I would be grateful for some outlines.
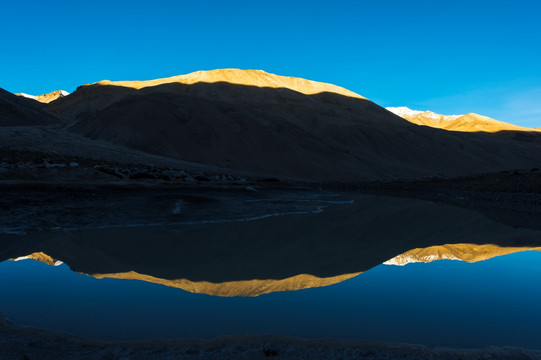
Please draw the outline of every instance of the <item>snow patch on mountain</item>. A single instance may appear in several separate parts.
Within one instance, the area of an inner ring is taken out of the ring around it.
[[[25,93],[18,93],[15,95],[21,96],[27,98],[34,99],[35,101],[36,97],[37,96],[27,94]]]
[[[436,255],[417,256],[407,255],[399,255],[382,263],[386,265],[404,266],[408,264],[422,262],[427,263],[439,260],[463,260],[451,254],[438,254]]]
[[[424,111],[412,110],[407,107],[403,106],[401,107],[386,107],[386,110],[390,111],[397,115],[402,117],[407,116],[415,116],[423,112]]]
[[[463,116],[463,114],[459,115],[444,115],[438,114],[428,110],[422,111],[417,110],[413,110],[403,106],[404,107],[386,107],[386,110],[390,111],[399,116],[405,118],[410,118],[421,117],[433,119],[439,119],[451,121]]]

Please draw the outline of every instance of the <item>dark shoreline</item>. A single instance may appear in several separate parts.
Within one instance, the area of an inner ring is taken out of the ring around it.
[[[207,191],[217,191],[242,194],[248,191],[321,191],[340,193],[349,192],[425,200],[479,211],[495,221],[516,227],[535,229],[541,229],[541,172],[538,168],[526,169],[452,178],[443,178],[366,181],[353,183],[336,183],[311,182],[263,177],[232,176],[225,174],[206,173],[190,174],[184,172],[176,179],[164,179],[164,173],[176,171],[169,168],[148,168],[137,178],[127,176],[121,178],[109,172],[126,173],[134,172],[134,166],[124,165],[119,168],[106,164],[97,169],[95,164],[87,168],[70,169],[69,167],[53,170],[57,172],[54,176],[36,176],[42,171],[50,171],[51,169],[33,168],[31,177],[19,176],[0,176],[0,193],[12,198],[14,194],[20,194],[20,199],[26,199],[29,193],[47,193],[59,199],[67,196],[76,197],[82,194],[96,192],[107,194],[137,193],[138,191],[164,193],[178,191],[200,193]],[[85,170],[100,174],[97,178],[82,177]],[[9,204],[0,205],[9,211],[11,206],[18,205],[16,201]],[[60,176],[65,172],[75,172],[73,177]],[[109,169],[105,173],[102,168]]]
[[[382,181],[368,182],[356,185],[351,185],[344,187],[362,193],[411,198],[436,202],[479,211],[492,220],[515,227],[519,227],[540,230],[541,226],[541,173],[538,168],[533,168],[453,178],[442,178],[396,181]]]
[[[151,359],[155,360],[166,359],[263,359],[267,358],[280,359],[329,359],[333,358],[346,359],[459,359],[541,359],[541,351],[524,349],[513,347],[489,347],[481,349],[469,349],[433,348],[421,345],[366,340],[350,341],[335,339],[305,339],[276,335],[252,336],[244,335],[224,336],[209,340],[199,339],[158,340],[129,342],[99,342],[67,334],[62,334],[50,331],[17,325],[6,319],[0,313],[0,358],[7,360],[64,359]]]

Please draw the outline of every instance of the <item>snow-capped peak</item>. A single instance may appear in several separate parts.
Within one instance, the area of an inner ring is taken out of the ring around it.
[[[9,260],[14,261],[20,261],[24,260],[29,259],[29,256],[22,256],[15,258]]]
[[[70,95],[70,93],[64,90],[56,90],[49,93],[38,95],[37,96],[31,95],[24,93],[18,93],[14,95],[16,95],[28,98],[44,103],[48,103],[57,99],[61,97],[64,97]]]
[[[465,261],[452,254],[435,254],[420,256],[403,254],[395,257],[382,263],[386,265],[404,266],[408,264],[422,262],[427,263],[439,260],[454,260]]]
[[[409,109],[409,108],[404,106],[402,107],[386,107],[386,110],[390,111],[399,116],[405,118],[411,118],[420,116],[426,118],[434,119],[449,120],[454,120],[464,115],[444,115],[438,114],[428,110],[422,111]]]
[[[21,96],[27,98],[34,99],[35,101],[36,97],[37,96],[27,94],[25,93],[18,93],[15,95]]]
[[[64,261],[52,259],[46,255],[45,256],[45,258],[49,258],[48,262],[47,259],[43,259],[43,256],[39,256],[37,257],[35,256],[41,254],[39,253],[34,253],[26,256],[21,256],[16,258],[12,258],[8,260],[14,261],[33,260],[35,260],[40,261],[53,266],[59,266],[65,263],[62,262]]]
[[[414,116],[419,114],[423,112],[423,111],[412,110],[407,107],[403,106],[401,107],[386,107],[386,110],[390,111],[399,116]]]

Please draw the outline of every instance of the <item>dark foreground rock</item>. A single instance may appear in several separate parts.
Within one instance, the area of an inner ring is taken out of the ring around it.
[[[264,336],[225,336],[210,340],[196,339],[164,340],[124,343],[108,343],[92,341],[74,336],[20,326],[0,317],[0,358],[7,360],[64,359],[123,359],[127,360],[150,359],[156,360],[165,359],[341,359],[541,359],[541,351],[507,347],[501,348],[493,347],[482,349],[463,349],[430,348],[425,346],[374,341],[345,341],[334,339],[317,339],[311,340],[272,335]]]

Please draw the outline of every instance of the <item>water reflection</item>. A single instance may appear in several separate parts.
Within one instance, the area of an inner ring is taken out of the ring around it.
[[[478,211],[420,200],[350,193],[341,195],[341,200],[321,210],[292,215],[264,217],[251,221],[170,223],[159,226],[28,232],[24,235],[4,234],[0,236],[0,260],[31,258],[56,267],[54,273],[27,260],[0,264],[0,279],[2,283],[1,311],[22,323],[104,339],[198,336],[204,337],[240,333],[277,333],[296,336],[319,337],[371,338],[455,346],[510,345],[537,347],[535,340],[511,341],[509,336],[494,342],[495,337],[467,338],[452,344],[446,336],[481,320],[482,329],[502,319],[487,320],[493,313],[477,316],[475,307],[494,302],[494,296],[502,296],[501,309],[523,307],[513,320],[501,314],[511,326],[524,327],[523,332],[537,330],[539,322],[524,318],[541,298],[539,291],[532,292],[535,276],[541,275],[540,256],[511,254],[528,250],[540,250],[541,231],[514,227],[495,222]],[[462,311],[461,317],[436,323],[423,318],[438,307],[451,317]],[[460,260],[481,264],[475,267],[458,261],[440,261],[427,265],[414,264],[403,267],[381,265],[402,265],[437,260]],[[530,299],[505,297],[511,286],[516,294],[530,293]],[[55,303],[48,300],[36,301],[36,294],[63,298]],[[531,266],[528,273],[514,271],[525,259]],[[428,322],[416,332],[411,330],[415,318]],[[47,305],[54,310],[56,321],[44,313]],[[97,310],[96,321],[80,313]],[[220,296],[211,299],[177,290]],[[321,206],[320,200],[310,199],[306,206]],[[501,255],[515,261],[487,260]],[[68,272],[68,267],[75,272],[87,274],[101,281]],[[486,285],[474,284],[474,278]],[[135,279],[143,282],[114,279]],[[258,297],[252,300],[237,297]],[[440,329],[429,328],[447,324]]]
[[[0,307],[8,318],[18,323],[104,340],[131,340],[156,338],[199,337],[205,338],[234,334],[276,334],[312,338],[336,337],[348,339],[373,339],[452,347],[517,346],[540,349],[541,314],[537,306],[541,300],[541,290],[538,285],[541,277],[541,252],[532,251],[513,254],[471,264],[446,260],[413,264],[403,267],[380,265],[361,275],[335,285],[288,292],[277,292],[255,297],[219,297],[190,293],[174,288],[144,282],[94,278],[72,272],[65,264],[54,267],[30,260],[0,263]]]
[[[189,292],[226,297],[239,296],[250,297],[280,291],[292,291],[316,287],[328,286],[342,282],[361,274],[360,272],[327,277],[319,277],[308,274],[301,274],[282,279],[262,279],[227,281],[216,283],[205,281],[191,281],[187,279],[163,279],[133,271],[117,273],[101,273],[87,274],[98,279],[110,278],[114,279],[137,280],[164,285],[170,287],[182,289]],[[526,251],[541,251],[541,247],[502,247],[491,244],[482,245],[472,244],[448,244],[444,245],[413,249],[383,262],[383,264],[402,266],[413,263],[427,263],[439,260],[456,260],[468,262],[475,262],[487,260],[496,257]],[[29,259],[39,261],[52,266],[58,266],[64,263],[40,251],[29,255],[9,260],[18,261]]]
[[[107,277],[145,280],[192,291],[224,296],[254,296],[273,291],[294,290],[308,287],[328,285],[349,278],[387,261],[397,264],[401,262],[443,258],[456,258],[468,261],[476,261],[507,253],[536,248],[539,242],[541,231],[517,228],[497,223],[475,211],[452,206],[414,199],[355,194],[342,194],[340,203],[328,207],[322,212],[266,217],[258,220],[206,223],[171,224],[163,226],[28,232],[25,236],[0,235],[0,260],[12,259],[38,253],[45,255],[32,255],[40,260],[48,258],[65,262],[75,271],[102,278]],[[322,200],[311,196],[304,206],[313,206]],[[295,206],[302,199],[297,196]],[[265,214],[258,206],[259,215]]]

